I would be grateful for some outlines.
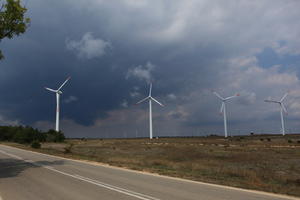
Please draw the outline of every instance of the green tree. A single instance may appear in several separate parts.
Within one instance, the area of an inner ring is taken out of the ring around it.
[[[65,138],[64,134],[60,131],[58,132],[52,129],[51,129],[45,134],[47,135],[46,140],[48,142],[62,142],[66,139]]]
[[[30,23],[30,19],[24,16],[27,9],[21,5],[20,0],[0,0],[0,41],[5,38],[11,39],[12,38],[21,34],[25,32]],[[4,57],[1,50],[0,51],[0,60],[4,58]]]

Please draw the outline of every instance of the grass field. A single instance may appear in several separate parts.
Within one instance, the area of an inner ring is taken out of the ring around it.
[[[276,135],[263,135],[259,136],[238,136],[227,139],[220,137],[176,138],[163,138],[150,140],[148,139],[88,139],[90,140],[69,139],[64,143],[44,143],[39,151],[71,158],[90,160],[126,168],[194,180],[246,188],[286,194],[300,196],[300,135],[274,136]]]

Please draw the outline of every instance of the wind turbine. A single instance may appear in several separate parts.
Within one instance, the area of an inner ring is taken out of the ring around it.
[[[265,102],[270,103],[276,103],[280,106],[281,122],[282,130],[281,130],[282,132],[283,137],[285,134],[285,129],[284,124],[283,113],[284,111],[287,115],[287,111],[283,103],[283,100],[287,97],[288,93],[287,93],[279,100],[281,101],[268,100],[264,100]]]
[[[143,99],[136,103],[137,104],[139,104],[147,100],[149,100],[149,125],[150,139],[154,138],[153,137],[152,119],[152,101],[156,102],[158,104],[163,107],[164,105],[151,96],[152,94],[152,82],[150,85],[149,96]]]
[[[60,108],[59,104],[60,96],[62,93],[61,89],[68,81],[71,77],[68,77],[58,89],[56,90],[46,87],[45,88],[45,89],[50,91],[56,93],[56,104],[57,102],[56,111],[56,125],[55,129],[58,133],[59,131],[59,112]]]
[[[224,122],[224,129],[225,137],[226,139],[228,135],[227,134],[227,124],[226,109],[226,101],[235,97],[240,96],[238,93],[233,96],[232,96],[225,98],[221,97],[221,95],[220,95],[216,92],[215,91],[213,92],[222,102],[220,112],[221,115],[223,112]]]

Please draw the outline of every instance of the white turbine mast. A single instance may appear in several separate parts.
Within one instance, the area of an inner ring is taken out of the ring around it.
[[[282,126],[281,130],[283,137],[285,134],[285,128],[283,116],[283,111],[286,115],[287,113],[287,111],[283,103],[284,99],[287,97],[288,93],[288,92],[279,100],[281,101],[276,101],[268,99],[267,100],[263,100],[268,103],[275,103],[279,105],[280,106],[281,122],[281,128]]]
[[[149,138],[151,139],[153,138],[153,134],[152,119],[152,101],[156,102],[158,104],[163,107],[164,105],[154,98],[152,96],[152,82],[150,85],[149,96],[148,96],[145,98],[136,103],[137,104],[139,104],[147,100],[149,100],[149,131],[150,135]]]
[[[55,129],[58,133],[59,131],[59,117],[60,107],[59,103],[60,99],[60,94],[61,96],[62,92],[61,90],[64,85],[68,82],[71,77],[68,77],[58,89],[56,90],[46,87],[45,88],[46,90],[56,93],[56,104],[57,102],[56,106],[57,104],[56,109],[56,124]]]
[[[226,108],[226,101],[230,99],[234,98],[238,96],[240,96],[240,94],[238,94],[238,93],[233,96],[227,97],[228,98],[223,98],[221,95],[214,91],[213,92],[222,102],[220,112],[221,115],[223,112],[224,124],[224,131],[225,137],[226,139],[228,135],[227,132],[227,123]]]

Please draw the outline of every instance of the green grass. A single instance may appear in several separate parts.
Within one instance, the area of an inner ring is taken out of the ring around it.
[[[150,140],[148,139],[123,139],[83,140],[69,139],[64,143],[59,144],[51,143],[46,143],[42,144],[42,148],[34,151],[38,151],[71,158],[90,160],[105,163],[112,165],[131,169],[151,172],[171,176],[226,185],[292,195],[300,196],[300,141],[300,135],[277,136],[273,135],[268,135],[264,136],[251,136],[235,137],[227,139],[219,137],[185,138],[163,138]]]

